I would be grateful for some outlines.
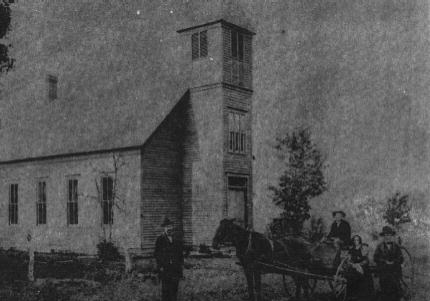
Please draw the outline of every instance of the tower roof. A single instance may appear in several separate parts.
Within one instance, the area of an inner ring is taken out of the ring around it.
[[[231,27],[243,32],[251,35],[255,35],[255,32],[240,26],[227,21],[224,19],[221,19],[217,20],[201,24],[193,26],[178,30],[179,31],[176,32],[181,33],[194,30],[203,27],[205,27],[217,24],[219,23],[226,26]]]

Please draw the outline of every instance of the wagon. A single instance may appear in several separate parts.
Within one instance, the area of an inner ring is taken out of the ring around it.
[[[347,292],[347,281],[346,272],[349,261],[347,257],[342,257],[340,264],[336,267],[324,266],[317,269],[310,268],[304,269],[300,269],[278,261],[269,262],[259,261],[255,262],[256,266],[264,273],[278,274],[282,275],[284,288],[287,294],[292,297],[296,292],[297,287],[293,281],[293,277],[300,277],[306,280],[306,284],[311,295],[314,293],[318,282],[326,284],[331,291],[336,300],[341,301],[346,300]],[[402,265],[402,273],[401,284],[402,300],[407,301],[411,300],[413,296],[414,274],[414,266],[413,259],[410,253],[405,247],[401,246],[401,250],[405,261]],[[368,267],[373,279],[378,277],[378,271],[375,265]]]

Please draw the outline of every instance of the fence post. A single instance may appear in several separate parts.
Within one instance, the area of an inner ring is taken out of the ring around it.
[[[132,268],[132,262],[131,258],[130,253],[127,247],[124,247],[125,257],[125,272],[127,273],[131,272]]]
[[[29,245],[28,249],[29,253],[29,257],[28,274],[28,280],[32,282],[35,280],[34,277],[34,245],[32,242],[32,237],[30,233],[28,233],[27,238]]]

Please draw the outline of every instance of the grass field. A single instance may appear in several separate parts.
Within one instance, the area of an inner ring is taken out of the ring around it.
[[[92,301],[119,301],[128,300],[133,301],[160,300],[160,285],[154,280],[149,279],[144,281],[142,275],[137,272],[130,274],[123,273],[121,264],[116,264],[105,266],[98,264],[70,269],[57,266],[50,272],[39,267],[39,276],[47,276],[44,281],[38,280],[32,284],[25,281],[26,266],[22,264],[22,260],[10,261],[0,260],[2,271],[0,278],[0,300],[75,301],[87,300]],[[184,272],[184,280],[180,281],[179,300],[194,301],[209,301],[213,300],[234,301],[245,300],[247,295],[245,280],[241,269],[236,263],[236,258],[220,259],[187,259],[186,263],[187,267]],[[291,300],[285,293],[280,275],[263,275],[263,290],[264,300],[280,301]],[[430,299],[430,289],[429,278],[420,274],[416,279],[416,295],[413,301],[426,301]],[[321,283],[317,287],[313,300],[331,300],[329,285]],[[68,270],[73,277],[86,278],[86,282],[70,279],[65,282],[54,280],[53,275],[58,274],[60,278],[66,278]],[[425,273],[422,269],[419,273]]]

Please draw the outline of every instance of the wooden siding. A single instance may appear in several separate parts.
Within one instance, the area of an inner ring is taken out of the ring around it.
[[[193,181],[192,177],[193,169],[193,162],[198,156],[196,125],[195,124],[193,109],[189,104],[184,106],[184,110],[183,121],[186,126],[184,130],[183,151],[184,151],[183,162],[183,185],[182,189],[183,203],[183,228],[185,244],[192,245],[193,239],[193,226],[192,221],[193,213],[192,196],[193,198],[192,187]]]
[[[102,211],[98,201],[98,190],[95,181],[99,179],[105,172],[113,174],[114,162],[112,153],[97,153],[97,154],[73,156],[14,163],[0,166],[0,208],[7,208],[9,184],[17,182],[19,191],[18,225],[9,225],[7,209],[0,212],[0,243],[2,248],[7,249],[11,247],[22,250],[26,250],[28,246],[26,237],[30,230],[36,245],[36,251],[47,252],[51,250],[76,252],[90,254],[96,254],[97,250],[96,246],[99,241],[109,235],[108,229],[102,226]],[[117,192],[120,198],[126,201],[118,203],[119,208],[114,207],[114,221],[112,227],[112,240],[120,249],[140,247],[140,171],[140,150],[135,150],[116,152],[115,155],[120,155],[121,166],[118,170],[118,181]],[[35,194],[37,181],[42,178],[46,181],[47,207],[47,224],[36,226],[36,203]],[[68,181],[71,177],[78,180],[78,225],[68,225],[67,219]]]
[[[222,107],[223,101],[223,89],[221,85],[191,89],[190,98],[190,105],[187,110],[187,129],[184,142],[184,156],[183,165],[184,177],[183,181],[184,211],[184,225],[185,239],[194,245],[211,243],[212,238],[222,216],[223,196],[224,192],[223,165],[223,111]]]
[[[174,222],[179,231],[182,231],[182,142],[183,130],[182,109],[183,99],[177,105],[157,129],[142,149],[142,199],[141,216],[142,238],[142,248],[148,251],[152,251],[157,236],[161,234],[163,229],[160,225],[166,216]]]

